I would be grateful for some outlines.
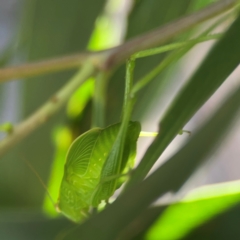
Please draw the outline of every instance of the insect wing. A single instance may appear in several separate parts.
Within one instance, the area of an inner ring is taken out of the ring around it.
[[[106,200],[110,198],[117,188],[119,188],[125,180],[125,178],[119,178],[119,174],[120,176],[125,170],[127,164],[128,168],[132,167],[134,162],[132,161],[135,159],[136,151],[136,144],[140,131],[141,127],[139,122],[129,122],[127,133],[128,136],[123,143],[121,138],[117,138],[117,133],[116,136],[116,142],[114,142],[114,150],[113,148],[109,150],[109,154],[104,165],[102,169],[100,181],[93,195],[92,200],[92,205],[97,206],[102,200]],[[126,168],[126,172],[130,170]],[[122,155],[121,153],[122,150]]]
[[[89,131],[83,134],[74,141],[70,147],[68,152],[65,166],[64,177],[63,177],[60,189],[58,207],[63,214],[70,219],[75,222],[79,222],[83,218],[84,218],[90,206],[89,199],[89,195],[91,195],[91,189],[95,188],[94,184],[97,184],[93,182],[91,186],[86,186],[86,181],[85,177],[90,167],[90,161],[93,150],[96,143],[101,132],[101,129],[96,128]]]

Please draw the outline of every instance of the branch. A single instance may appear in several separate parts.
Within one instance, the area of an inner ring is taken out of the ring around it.
[[[137,52],[145,50],[150,48],[155,47],[164,43],[176,36],[197,25],[233,7],[239,0],[223,0],[213,4],[212,4],[205,8],[199,11],[195,12],[190,15],[169,23],[146,34],[132,39],[123,44],[118,47],[111,53],[104,66],[105,69],[111,69],[117,65],[124,61],[133,54]]]
[[[64,70],[77,68],[82,64],[83,66],[81,70],[61,89],[46,103],[43,106],[27,119],[14,127],[13,132],[0,142],[0,157],[13,146],[28,135],[33,131],[44,123],[61,108],[79,85],[95,72],[96,68],[103,70],[112,70],[119,64],[136,52],[157,46],[167,41],[171,38],[204,21],[216,15],[233,7],[239,0],[222,0],[204,9],[193,14],[168,24],[151,32],[135,38],[117,47],[103,51],[95,52],[87,52],[61,58],[57,59],[48,60],[36,63],[31,63],[16,67],[11,67],[0,70],[0,82],[7,79],[28,77]]]
[[[8,150],[17,143],[27,136],[33,131],[39,127],[43,124],[59,110],[66,102],[71,95],[88,77],[92,76],[95,70],[91,61],[87,61],[83,66],[81,70],[78,71],[68,83],[64,86],[54,95],[38,110],[32,115],[24,121],[14,127],[12,132],[0,142],[0,158]]]
[[[233,7],[239,0],[222,0],[190,15],[165,25],[159,28],[141,36],[131,39],[125,43],[117,47],[102,51],[81,53],[50,60],[44,60],[40,62],[24,64],[24,65],[0,69],[0,82],[17,78],[23,78],[66,70],[78,68],[86,59],[91,58],[93,63],[100,69],[111,70],[124,61],[134,53],[154,47],[158,46],[166,42],[172,38],[204,21],[213,17]]]
[[[26,78],[41,75],[56,72],[72,69],[76,69],[80,67],[87,59],[91,58],[94,63],[94,58],[99,58],[99,56],[98,56],[101,52],[97,53],[91,52],[84,52],[86,53],[81,53],[69,56],[47,60],[45,60],[33,63],[29,63],[18,66],[14,66],[0,69],[0,82],[3,82],[7,80],[11,80],[15,78],[21,79],[22,78]]]

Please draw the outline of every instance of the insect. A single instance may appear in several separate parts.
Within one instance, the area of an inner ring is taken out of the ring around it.
[[[110,151],[114,152],[113,146],[119,132],[121,124],[119,123],[115,124],[103,129],[99,128],[94,128],[86,132],[80,136],[73,142],[68,151],[64,170],[64,174],[61,185],[57,207],[66,217],[75,222],[79,222],[87,216],[91,207],[97,207],[102,200],[108,200],[115,191],[115,190],[121,186],[124,180],[121,176],[129,171],[133,166],[136,153],[136,143],[140,133],[141,128],[140,123],[132,121],[128,123],[126,136],[121,157],[117,163],[115,158],[109,158]],[[107,167],[116,164],[118,167],[113,171],[111,167]],[[101,188],[105,183],[110,183],[103,188]],[[106,175],[111,177],[107,178],[104,178]]]

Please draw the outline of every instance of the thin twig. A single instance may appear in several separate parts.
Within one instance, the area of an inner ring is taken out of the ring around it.
[[[51,73],[68,70],[71,69],[76,69],[80,67],[88,58],[92,58],[92,62],[96,61],[99,59],[99,54],[102,54],[102,52],[95,53],[93,52],[84,52],[86,53],[81,53],[63,57],[46,60],[40,61],[38,62],[28,63],[18,66],[13,66],[0,69],[0,82],[3,82],[7,80],[11,80],[15,78],[21,79],[22,78],[26,78]],[[96,63],[95,65],[97,65],[97,61]]]
[[[59,110],[66,102],[71,95],[88,77],[92,76],[95,70],[92,63],[88,61],[83,65],[82,69],[78,71],[68,83],[63,87],[53,96],[39,109],[28,118],[19,124],[14,127],[12,132],[3,139],[0,143],[0,158],[8,150],[17,143],[43,124]]]
[[[102,69],[109,70],[113,70],[116,66],[124,61],[134,53],[154,47],[158,46],[166,42],[172,38],[204,21],[209,19],[233,7],[239,0],[222,0],[188,16],[177,20],[141,36],[131,39],[125,43],[117,47],[97,52],[86,52],[54,59],[50,60],[44,60],[40,62],[33,63],[29,63],[19,66],[14,66],[0,69],[0,82],[17,78],[23,78],[66,70],[78,68],[87,58],[91,57],[96,66]]]
[[[73,68],[78,68],[80,64],[83,64],[83,69],[76,74],[73,79],[54,95],[51,99],[32,115],[21,123],[15,126],[12,133],[0,142],[0,157],[13,146],[43,124],[62,107],[67,100],[79,85],[95,72],[96,67],[103,70],[113,70],[116,66],[136,52],[157,46],[167,41],[171,38],[204,21],[216,15],[233,7],[239,0],[222,0],[202,10],[168,24],[151,32],[131,40],[123,44],[118,47],[99,52],[91,53],[81,53],[77,55],[35,63],[27,64],[22,66],[7,68],[0,70],[0,80],[33,76]]]
[[[124,61],[133,54],[137,52],[152,48],[162,44],[168,41],[174,37],[199,24],[233,7],[239,0],[223,0],[213,4],[212,4],[205,8],[199,11],[195,12],[190,15],[169,23],[148,33],[130,40],[124,44],[116,48],[110,55],[103,67],[106,69],[110,69],[114,67],[120,63]]]

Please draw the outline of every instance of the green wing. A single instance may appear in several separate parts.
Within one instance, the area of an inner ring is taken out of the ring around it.
[[[79,176],[83,176],[87,171],[89,167],[90,163],[91,156],[99,136],[102,130],[99,128],[95,128],[83,134],[74,141],[70,147],[67,156],[66,160],[65,171],[73,173]]]
[[[128,173],[134,166],[136,157],[137,149],[137,141],[139,137],[141,129],[141,126],[139,122],[130,122],[129,125],[125,143],[124,146],[122,162],[121,169],[121,173]],[[117,184],[117,188],[121,187],[122,184],[126,181],[126,177],[121,177],[123,178],[120,178]]]
[[[122,184],[122,183],[126,181],[126,178],[118,177],[123,173],[127,173],[133,166],[136,154],[136,143],[140,133],[141,127],[139,122],[129,122],[127,128],[127,132],[125,141],[121,143],[122,139],[116,134],[115,141],[117,142],[113,141],[114,147],[109,149],[109,153],[102,169],[99,183],[94,192],[92,198],[92,205],[97,206],[103,200],[108,200],[112,195],[118,187],[119,188]],[[123,147],[121,155],[121,151],[121,147]],[[119,127],[120,129],[120,124]]]
[[[91,188],[94,188],[95,182],[91,181],[92,186],[86,187],[84,183],[85,176],[89,172],[89,168],[91,168],[91,157],[95,146],[97,142],[102,130],[98,128],[95,128],[83,134],[76,139],[71,145],[67,154],[65,167],[64,174],[61,185],[60,190],[58,203],[58,207],[61,212],[67,217],[73,221],[78,222],[85,218],[90,206],[88,199],[91,192]],[[85,183],[87,183],[86,179]]]
[[[86,214],[91,206],[97,206],[99,205],[99,201],[94,205],[92,202],[92,197],[99,184],[103,167],[116,139],[120,127],[120,123],[109,126],[105,129],[95,128],[90,130],[78,137],[71,145],[68,152],[65,167],[64,176],[61,185],[58,206],[62,213],[73,221],[78,222],[83,218],[85,218]],[[129,135],[127,138],[123,153],[124,159],[121,165],[121,173],[127,164],[132,166],[136,151],[136,143],[140,130],[140,124],[135,122],[129,122]],[[127,162],[131,158],[130,165]],[[120,187],[120,180],[119,185]]]

